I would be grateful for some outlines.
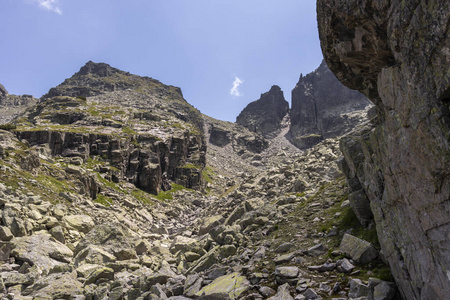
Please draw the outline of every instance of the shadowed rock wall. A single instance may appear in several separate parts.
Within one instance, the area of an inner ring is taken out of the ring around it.
[[[366,114],[364,110],[371,103],[366,97],[357,91],[352,90],[344,86],[329,69],[323,60],[321,64],[314,72],[301,77],[296,86],[292,91],[292,107],[290,111],[290,122],[291,120],[290,132],[293,144],[300,148],[308,148],[327,138],[339,136],[349,131],[364,120]]]
[[[285,99],[280,87],[275,85],[271,87],[270,91],[261,95],[261,98],[248,104],[236,119],[236,123],[245,127],[252,131],[260,134],[266,137],[272,137],[279,133],[281,129],[281,122],[289,110],[289,104]]]
[[[383,0],[372,1],[340,0],[318,0],[317,7],[319,30],[322,50],[329,67],[344,84],[365,94],[377,105],[378,116],[372,120],[372,125],[342,140],[341,148],[345,156],[344,169],[353,189],[362,189],[370,203],[383,252],[388,261],[404,299],[446,299],[450,292],[450,156],[449,145],[450,129],[450,117],[449,113],[450,95],[449,79],[450,41],[448,30],[450,9],[448,0],[417,1]]]

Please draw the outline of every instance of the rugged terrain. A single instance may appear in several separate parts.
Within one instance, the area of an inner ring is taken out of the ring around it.
[[[326,65],[325,61],[322,61],[321,65],[313,72],[304,76],[301,75],[300,79],[296,86],[292,91],[292,107],[290,111],[290,135],[294,144],[301,149],[308,148],[314,145],[320,141],[327,138],[340,136],[352,130],[356,125],[361,123],[366,117],[367,111],[373,106],[367,98],[359,92],[345,87],[335,76]]]
[[[281,131],[281,122],[287,114],[289,110],[289,105],[284,96],[279,86],[274,85],[268,92],[261,94],[261,98],[247,105],[237,117],[235,122],[254,132],[261,134],[266,137],[274,137]]]
[[[252,131],[260,134],[267,138],[274,138],[285,126],[289,129],[286,133],[286,138],[299,149],[308,149],[326,138],[337,137],[349,132],[357,125],[366,120],[370,109],[374,106],[365,96],[356,90],[352,90],[343,85],[330,70],[324,60],[321,65],[314,71],[305,76],[301,75],[299,80],[292,92],[292,106],[289,110],[289,104],[285,99],[282,91],[278,86],[274,86],[267,92],[261,95],[259,99],[248,104],[236,119],[237,123]]]
[[[341,140],[341,149],[345,157],[344,169],[352,192],[350,199],[364,223],[373,217],[376,224],[381,247],[391,267],[404,299],[447,299],[450,292],[450,124],[450,71],[449,2],[444,0],[422,1],[385,1],[319,0],[317,4],[319,30],[322,49],[327,64],[340,80],[349,87],[361,91],[377,105],[377,115],[371,124]]]
[[[379,248],[375,227],[362,228],[348,201],[349,188],[339,167],[342,163],[337,139],[328,139],[305,151],[297,149],[286,138],[289,128],[286,117],[280,121],[281,126],[268,139],[237,124],[221,121],[202,115],[184,100],[180,89],[165,85],[153,79],[129,74],[106,65],[89,62],[81,70],[48,93],[6,127],[9,131],[0,130],[0,206],[1,210],[0,245],[1,274],[0,289],[6,299],[190,299],[294,299],[395,299],[396,289]]]
[[[30,95],[21,95],[21,96],[9,94],[7,90],[0,83],[0,108],[1,106],[0,115],[0,124],[4,124],[8,123],[13,120],[16,116],[20,115],[27,107],[31,107],[39,100]]]

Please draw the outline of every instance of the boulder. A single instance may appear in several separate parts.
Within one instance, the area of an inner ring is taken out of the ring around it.
[[[116,257],[112,254],[106,251],[101,247],[93,245],[92,245],[85,248],[79,252],[78,253],[75,257],[75,264],[76,266],[80,266],[87,263],[88,264],[103,264],[116,261]]]
[[[348,296],[351,298],[367,297],[370,291],[370,287],[362,282],[360,279],[351,279],[350,282],[350,290]]]
[[[97,268],[90,273],[89,274],[86,279],[85,284],[86,285],[88,285],[92,283],[96,283],[99,279],[105,279],[109,281],[114,279],[114,270],[110,268],[101,266]]]
[[[277,293],[272,297],[268,298],[271,300],[291,300],[295,299],[291,296],[289,289],[290,285],[287,283],[284,284],[278,287]]]
[[[0,226],[0,240],[3,241],[9,241],[14,237],[9,228],[4,226]]]
[[[63,217],[63,221],[66,226],[70,229],[74,229],[79,231],[85,233],[89,232],[95,225],[91,217],[86,215],[69,215]]]
[[[243,276],[236,272],[220,277],[216,279],[211,283],[202,288],[201,290],[196,293],[196,296],[205,296],[217,294],[227,294],[230,298],[234,299],[239,298],[240,295],[250,289],[250,282]]]
[[[378,252],[369,242],[345,233],[340,245],[340,250],[351,258],[357,263],[364,264],[368,263],[372,261],[378,257]]]
[[[113,254],[117,260],[124,260],[137,258],[135,247],[130,231],[126,227],[119,224],[101,224],[96,226],[77,243],[74,253],[78,254],[82,250],[89,246],[98,246],[93,248],[96,252],[101,250],[110,254]]]
[[[35,234],[35,235],[16,238],[12,239],[11,242],[13,249],[11,253],[11,256],[23,262],[27,262],[31,265],[35,265],[42,270],[47,271],[58,265],[63,265],[72,262],[73,252],[67,247],[46,234]]]
[[[35,297],[34,299],[38,298],[43,299],[64,299],[68,299],[75,295],[79,295],[83,294],[83,290],[82,283],[78,281],[73,273],[56,273],[48,276],[42,277],[33,284],[27,287],[22,293],[22,295]]]
[[[219,225],[223,222],[223,217],[220,215],[215,215],[217,216],[213,216],[203,219],[199,231],[199,235],[203,235],[207,233],[213,228]]]

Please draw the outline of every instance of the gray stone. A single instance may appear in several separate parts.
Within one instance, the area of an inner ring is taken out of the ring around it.
[[[78,281],[73,273],[56,273],[48,276],[42,277],[33,284],[29,286],[23,291],[22,295],[29,296],[39,297],[45,296],[51,299],[69,299],[71,296],[83,294],[83,289],[82,284]]]
[[[36,235],[14,238],[11,242],[14,248],[11,253],[12,256],[21,261],[27,262],[38,267],[42,270],[49,270],[58,265],[72,262],[73,252],[66,246],[56,241],[46,234],[36,234]]]
[[[135,250],[137,254],[137,255],[141,255],[145,254],[151,249],[151,245],[149,241],[141,239],[135,243]]]
[[[308,148],[313,146],[319,142],[324,138],[339,136],[350,131],[359,123],[363,120],[365,114],[361,113],[355,115],[354,111],[363,111],[370,103],[368,99],[359,92],[351,90],[343,85],[330,70],[323,60],[318,69],[305,76],[301,76],[299,81],[292,92],[292,107],[290,111],[290,117],[291,121],[290,132],[293,138],[293,144],[300,148]]]
[[[68,228],[72,228],[84,233],[86,233],[90,231],[95,225],[91,217],[86,215],[69,215],[63,217],[63,221]]]
[[[295,246],[291,243],[287,242],[281,244],[275,249],[275,253],[284,253],[289,251]]]
[[[218,261],[219,255],[219,250],[220,246],[216,246],[198,260],[194,262],[194,265],[190,268],[188,270],[186,274],[194,273],[204,271],[211,267],[212,266]]]
[[[196,294],[196,296],[205,296],[217,294],[227,294],[229,297],[234,299],[239,298],[240,295],[250,289],[250,282],[243,276],[236,272],[223,276],[216,279],[211,283],[205,286],[199,291]]]
[[[276,291],[269,287],[265,286],[261,286],[259,289],[259,292],[263,297],[268,298],[276,294]]]
[[[61,226],[58,226],[51,228],[49,231],[52,236],[53,237],[58,241],[63,244],[65,244],[65,238],[64,234],[63,229]]]
[[[370,203],[364,191],[365,190],[360,189],[349,194],[348,199],[349,197],[350,205],[355,213],[360,223],[364,226],[368,225],[373,218],[373,214],[370,207]]]
[[[308,255],[313,256],[318,256],[324,254],[326,252],[326,248],[321,244],[318,244],[312,247],[307,250]]]
[[[290,262],[291,260],[295,258],[298,254],[297,252],[293,252],[285,254],[276,257],[274,261],[275,261],[275,264],[281,264]]]
[[[312,299],[320,299],[320,298],[315,291],[316,290],[314,290],[310,288],[308,288],[303,294],[307,300]]]
[[[369,263],[378,257],[378,251],[368,242],[348,234],[345,233],[340,245],[340,250],[354,260],[355,262],[363,264]]]
[[[269,299],[273,300],[291,300],[295,299],[291,296],[289,289],[289,284],[287,283],[284,284],[278,287],[276,295],[275,295]]]
[[[191,274],[187,276],[184,286],[184,289],[183,294],[188,297],[192,297],[201,289],[203,280],[198,274]]]
[[[363,284],[361,280],[359,279],[351,279],[350,282],[350,286],[349,297],[352,298],[367,297],[370,291],[370,289],[368,285]]]
[[[395,284],[390,283],[386,282],[382,282],[382,283],[376,286],[375,287],[373,291],[373,299],[376,300],[389,300],[394,299],[396,291],[396,289]]]
[[[284,267],[276,267],[275,272],[276,275],[282,278],[294,278],[298,276],[299,272],[299,268],[294,266],[288,266]]]
[[[86,247],[75,256],[75,266],[79,266],[86,263],[89,264],[103,264],[116,261],[116,257],[112,254],[106,251],[102,248],[97,246],[91,245],[93,246]]]
[[[27,235],[27,232],[24,221],[20,218],[16,217],[14,217],[10,226],[10,229],[13,235],[17,237],[21,237]]]
[[[99,267],[91,272],[86,279],[85,284],[86,285],[93,283],[95,283],[100,279],[114,280],[114,270],[110,268],[104,267]]]
[[[203,219],[202,223],[199,230],[199,235],[202,235],[207,233],[213,228],[221,224],[223,221],[224,220],[222,216],[221,215],[218,215],[214,216]]]
[[[337,267],[338,271],[344,273],[348,273],[352,272],[354,268],[353,264],[351,264],[349,260],[345,258],[341,260]]]
[[[0,226],[0,240],[3,241],[9,241],[14,237],[9,228],[4,226]]]

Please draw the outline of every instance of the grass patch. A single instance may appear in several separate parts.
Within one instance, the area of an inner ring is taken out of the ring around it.
[[[131,193],[130,193],[135,199],[144,204],[149,205],[153,205],[155,204],[154,199],[154,195],[152,195],[146,192],[136,188],[136,189],[131,190]]]
[[[214,172],[211,167],[207,166],[202,170],[202,175],[204,179],[207,183],[212,183],[213,181],[212,177],[214,174]]]
[[[187,169],[201,169],[202,167],[198,165],[190,164],[189,163],[184,165],[180,168]]]
[[[137,132],[131,128],[130,127],[124,126],[123,128],[122,126],[122,131],[124,134],[133,135],[137,134]]]
[[[172,189],[167,191],[162,191],[157,195],[155,196],[157,200],[166,202],[172,200],[173,200],[173,194],[181,190],[188,190],[193,191],[183,186],[178,184],[172,183],[171,185]]]
[[[113,202],[114,201],[110,198],[106,196],[101,194],[97,194],[97,196],[94,202],[101,204],[107,207],[109,207]]]
[[[108,180],[104,178],[98,173],[97,174],[97,178],[103,185],[112,189],[119,192],[123,192],[122,188],[121,188],[115,183]]]
[[[0,129],[3,130],[9,131],[14,130],[18,127],[17,126],[13,124],[11,124],[7,123],[9,124],[4,124],[0,125]]]

